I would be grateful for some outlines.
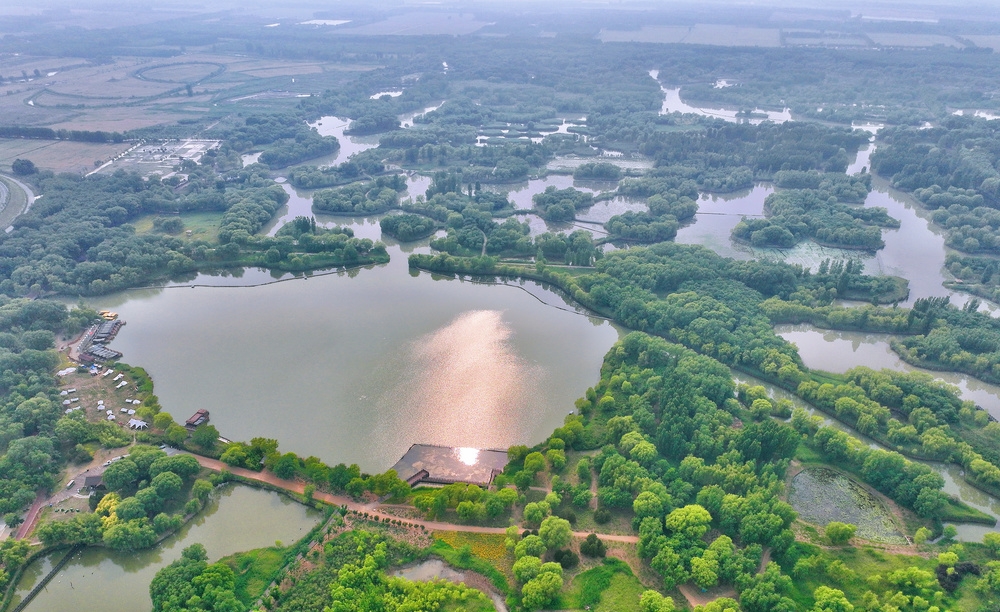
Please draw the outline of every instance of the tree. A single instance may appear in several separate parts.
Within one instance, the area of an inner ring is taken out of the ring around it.
[[[15,159],[11,166],[13,173],[19,176],[26,176],[34,174],[38,172],[37,168],[32,161],[25,159]]]
[[[146,511],[141,501],[135,497],[130,497],[121,501],[116,508],[116,514],[121,521],[129,521],[146,517]]]
[[[539,452],[532,452],[527,455],[524,460],[524,470],[532,474],[535,474],[545,469],[545,457]]]
[[[165,432],[166,439],[174,446],[178,446],[184,443],[188,435],[188,430],[183,426],[175,423],[168,426]]]
[[[212,425],[204,424],[197,427],[192,434],[192,441],[203,448],[209,450],[213,449],[218,441],[219,435],[219,431]]]
[[[191,492],[193,497],[203,503],[206,501],[209,495],[214,488],[211,482],[203,479],[199,479],[194,482]]]
[[[161,411],[154,416],[153,422],[155,429],[165,430],[174,423],[173,417],[169,413]]]
[[[663,577],[665,590],[671,590],[688,579],[689,575],[685,567],[683,559],[669,546],[663,546],[656,555],[651,562],[651,566]]]
[[[526,555],[540,557],[545,553],[546,547],[543,541],[539,536],[533,535],[528,535],[518,542],[515,546],[515,558],[520,558]]]
[[[177,455],[160,457],[153,462],[149,469],[149,476],[154,478],[159,474],[167,471],[172,472],[185,479],[189,478],[199,472],[201,468],[197,460],[192,455]]]
[[[139,477],[139,469],[136,463],[130,459],[126,458],[115,462],[106,468],[103,474],[103,484],[111,491],[120,492],[133,486]]]
[[[690,560],[691,570],[691,575],[695,583],[704,590],[718,585],[718,578],[719,564],[713,551],[707,550],[702,557],[695,557]]]
[[[183,481],[180,476],[169,471],[165,471],[158,474],[152,479],[151,484],[155,489],[158,495],[165,499],[169,499],[173,497],[180,491],[183,486]]]
[[[526,524],[535,526],[540,525],[544,518],[549,514],[550,509],[549,504],[543,501],[541,502],[531,502],[526,504],[523,513],[523,519]]]
[[[825,528],[825,535],[833,545],[841,545],[847,543],[855,534],[857,527],[852,524],[847,524],[836,521],[831,521]]]
[[[107,528],[104,532],[103,537],[104,544],[113,549],[129,551],[150,548],[156,542],[156,532],[146,519],[129,521],[120,521]]]
[[[659,497],[655,494],[649,491],[643,491],[637,496],[632,505],[635,514],[637,518],[641,519],[645,517],[658,517],[662,516],[663,510],[663,504]]]
[[[811,612],[853,612],[854,606],[847,600],[843,591],[824,586],[820,586],[814,592],[815,604]]]
[[[280,478],[285,479],[289,479],[293,477],[299,465],[298,457],[293,453],[289,452],[281,456],[272,466],[272,471]]]
[[[674,612],[675,608],[672,598],[666,597],[655,591],[651,590],[647,590],[640,595],[639,608],[639,612]]]
[[[544,571],[526,583],[522,588],[522,605],[529,610],[537,610],[548,606],[557,596],[563,585],[561,567],[557,564],[551,564],[559,568],[559,573]]]
[[[665,525],[668,531],[681,537],[690,542],[701,539],[708,530],[712,518],[708,511],[697,504],[685,506],[674,510],[665,518]]]
[[[526,583],[537,576],[542,566],[542,562],[540,558],[534,556],[526,555],[517,560],[513,565],[512,570],[516,579],[521,583]]]
[[[552,550],[556,550],[566,547],[569,543],[572,537],[572,530],[569,521],[555,516],[549,516],[543,520],[539,529],[539,534],[547,549]]]
[[[1000,554],[1000,533],[994,532],[989,532],[984,535],[983,543],[994,557]]]

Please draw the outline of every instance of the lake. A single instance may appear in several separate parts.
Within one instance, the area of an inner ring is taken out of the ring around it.
[[[598,380],[603,356],[618,338],[618,330],[605,321],[588,316],[540,284],[494,285],[410,273],[401,246],[389,246],[392,263],[367,269],[311,277],[252,287],[275,280],[269,272],[247,269],[240,277],[201,275],[191,283],[213,287],[133,290],[92,300],[93,307],[117,311],[128,324],[112,345],[131,363],[145,367],[154,379],[161,405],[180,422],[203,407],[224,437],[246,441],[259,436],[279,439],[281,448],[305,456],[314,455],[329,463],[356,462],[366,471],[384,471],[414,443],[504,449],[513,444],[535,444],[563,422],[578,397]],[[358,230],[379,228],[366,219]]]

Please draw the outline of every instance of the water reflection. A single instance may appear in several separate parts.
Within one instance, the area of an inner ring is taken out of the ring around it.
[[[698,244],[710,248],[721,256],[739,259],[749,259],[755,256],[754,250],[748,245],[733,240],[731,234],[734,227],[746,216],[753,217],[763,215],[764,200],[775,191],[773,186],[761,183],[750,189],[726,194],[702,194],[698,202],[698,211],[693,219],[679,229],[675,241],[682,244]]]
[[[238,485],[227,485],[216,490],[204,512],[155,549],[130,553],[116,552],[101,548],[88,548],[77,555],[27,607],[27,611],[72,612],[88,608],[94,602],[100,602],[100,608],[109,612],[128,612],[151,609],[148,591],[149,585],[157,571],[178,558],[185,547],[197,542],[205,545],[210,561],[241,551],[273,545],[277,539],[289,544],[304,536],[320,517],[320,513],[275,493]],[[58,559],[65,553],[59,552],[29,566],[19,584],[14,606],[51,568],[53,558]]]
[[[1000,418],[1000,387],[960,373],[931,371],[912,366],[903,361],[893,352],[889,343],[891,336],[886,334],[824,330],[819,330],[809,325],[781,325],[774,328],[777,334],[796,345],[805,365],[810,368],[836,373],[842,373],[856,366],[865,366],[876,370],[885,368],[900,371],[917,371],[926,373],[939,380],[957,386],[961,399],[972,401],[981,406],[995,417]]]
[[[618,338],[618,331],[607,322],[576,314],[579,310],[548,288],[529,282],[514,287],[448,280],[425,273],[410,275],[403,246],[389,244],[390,264],[365,269],[307,277],[253,288],[138,290],[93,299],[94,306],[116,310],[129,324],[127,333],[120,334],[114,344],[132,363],[140,363],[153,375],[161,403],[172,414],[186,415],[207,406],[214,424],[227,438],[248,440],[257,435],[279,439],[285,449],[333,462],[357,462],[367,471],[384,471],[414,442],[481,448],[533,442],[562,423],[577,397],[597,378],[604,354]],[[199,275],[194,284],[249,285],[273,281],[268,271],[247,269],[240,279]],[[360,236],[378,237],[377,218],[365,217],[348,224]],[[428,252],[426,240],[406,245],[407,249]]]

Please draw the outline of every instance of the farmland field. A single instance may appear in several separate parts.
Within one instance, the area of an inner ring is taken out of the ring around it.
[[[129,148],[129,143],[89,143],[65,141],[32,140],[22,139],[0,139],[0,167],[9,168],[11,163],[18,158],[29,158],[40,168],[60,172],[71,172],[92,171],[95,167],[92,163],[97,160],[105,160]]]
[[[692,26],[646,26],[634,31],[622,31],[606,30],[601,32],[599,36],[603,42],[680,43],[705,45],[732,46],[777,47],[781,45],[780,30],[763,28],[735,26],[720,24],[696,24]]]
[[[876,43],[885,46],[910,47],[928,47],[939,45],[961,48],[965,46],[952,37],[948,36],[924,34],[902,33],[873,33],[868,36]]]
[[[685,26],[645,26],[635,31],[627,31],[603,30],[598,37],[604,42],[632,42],[655,43],[681,43],[690,32],[692,28]]]

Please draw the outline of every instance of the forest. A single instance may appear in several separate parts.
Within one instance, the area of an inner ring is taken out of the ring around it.
[[[0,126],[0,137],[13,141],[116,143],[191,137],[220,141],[199,160],[179,159],[171,177],[125,171],[57,175],[26,153],[10,169],[41,195],[0,237],[0,514],[14,527],[38,491],[54,489],[66,465],[133,442],[121,429],[64,412],[53,373],[61,364],[55,338],[80,332],[98,313],[46,298],[76,299],[233,268],[255,267],[295,273],[387,263],[390,249],[325,216],[377,216],[382,234],[406,244],[411,269],[502,282],[537,281],[624,330],[562,426],[508,449],[508,465],[488,489],[462,484],[413,489],[393,471],[365,474],[358,465],[296,455],[292,440],[220,441],[214,426],[187,432],[160,404],[141,368],[128,368],[143,389],[139,414],[154,425],[104,474],[107,491],[89,498],[90,512],[41,524],[34,533],[45,548],[82,544],[128,552],[148,548],[201,512],[217,484],[248,481],[228,469],[264,472],[302,484],[301,502],[321,505],[314,493],[405,507],[406,516],[379,521],[338,506],[325,507],[324,525],[293,546],[274,546],[282,562],[251,597],[243,569],[262,552],[210,562],[204,547],[191,546],[149,586],[154,610],[331,610],[492,609],[482,591],[448,582],[416,582],[392,576],[392,568],[434,556],[482,576],[512,609],[628,609],[668,612],[691,603],[683,589],[713,594],[703,612],[993,610],[1000,599],[1000,537],[957,544],[948,522],[991,524],[992,518],[946,493],[946,479],[926,462],[954,465],[966,483],[1000,496],[1000,428],[987,412],[929,375],[855,367],[840,375],[806,367],[795,346],[774,332],[776,323],[808,323],[823,329],[893,333],[892,349],[909,364],[1000,382],[1000,327],[975,299],[958,308],[946,298],[919,296],[906,308],[907,279],[866,274],[864,262],[847,256],[810,266],[763,259],[725,259],[708,248],[672,242],[697,217],[701,199],[770,184],[762,215],[734,220],[733,244],[781,250],[805,243],[875,254],[901,222],[865,200],[885,183],[911,194],[946,236],[948,285],[993,300],[999,295],[1000,145],[994,122],[971,111],[995,109],[996,62],[982,47],[909,49],[871,49],[759,48],[599,42],[598,29],[645,26],[641,16],[585,12],[566,23],[514,24],[507,15],[491,15],[486,36],[361,36],[233,22],[140,24],[131,29],[67,29],[45,52],[111,62],[116,55],[152,59],[197,51],[275,67],[317,62],[306,74],[248,77],[234,68],[197,83],[199,100],[163,104],[182,119],[132,130],[70,129],[63,123]],[[830,465],[898,511],[905,544],[893,549],[855,535],[856,524],[810,525],[786,501],[796,470]],[[322,161],[348,144],[308,126],[331,116],[346,120],[345,137],[374,137],[379,143],[335,166]],[[403,518],[507,530],[463,543],[445,531],[404,533]],[[685,103],[736,109],[736,121],[663,111],[664,89],[682,87]],[[276,229],[271,225],[290,198],[277,177],[311,197],[312,210]],[[24,567],[28,549],[13,539],[0,544],[0,587]],[[584,227],[579,218],[597,205],[620,196],[638,207]],[[227,470],[207,477],[190,455],[166,456],[160,442],[223,461]],[[517,207],[511,190],[557,175],[565,179]],[[17,35],[0,37],[0,52],[38,53],[40,42]],[[874,146],[870,169],[845,173],[865,145]],[[795,402],[733,378],[750,376],[784,390]],[[790,109],[792,122],[758,121],[762,110]],[[858,31],[898,33],[911,26],[858,23]],[[424,194],[407,191],[419,175],[431,179]],[[199,234],[196,219],[212,218],[212,232]],[[883,122],[874,136],[853,122]],[[60,105],[44,112],[89,112]],[[261,154],[245,168],[240,157]]]

